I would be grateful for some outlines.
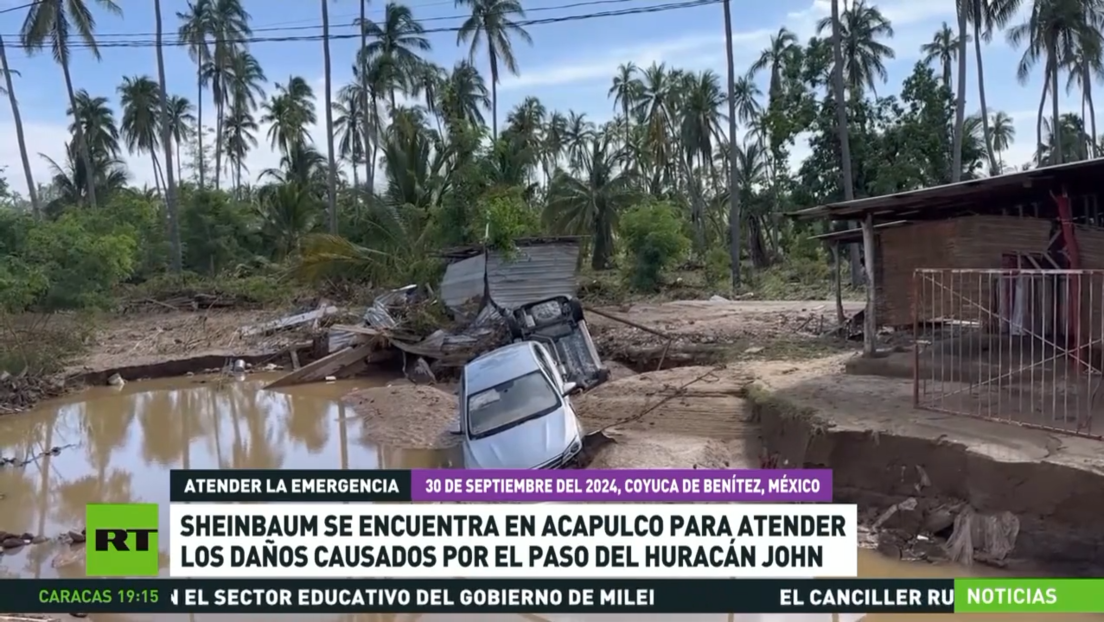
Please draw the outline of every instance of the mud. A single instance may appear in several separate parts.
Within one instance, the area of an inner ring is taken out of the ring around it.
[[[456,396],[439,388],[428,386],[416,386],[403,380],[388,386],[358,390],[344,397],[342,401],[350,407],[361,422],[367,439],[382,446],[404,449],[447,449],[458,444],[460,436],[449,433],[458,416],[458,402]]]
[[[915,535],[926,524],[929,530],[947,530],[947,511],[968,508],[980,515],[992,516],[1007,512],[1019,519],[1019,535],[1007,564],[1041,564],[1075,575],[1098,571],[1104,555],[1104,498],[1087,492],[1104,486],[1104,444],[1091,440],[1044,433],[1008,425],[912,409],[910,383],[901,379],[842,375],[842,360],[837,359],[784,374],[780,368],[766,369],[746,392],[766,448],[781,466],[833,469],[837,501],[858,503],[869,520],[911,497],[917,503],[908,520]]]

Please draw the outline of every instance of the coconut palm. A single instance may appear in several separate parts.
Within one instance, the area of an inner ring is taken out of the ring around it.
[[[309,130],[317,121],[313,90],[304,78],[297,76],[291,76],[286,84],[276,83],[276,93],[263,106],[265,113],[260,121],[270,126],[267,134],[271,147],[286,156],[299,146],[312,142]]]
[[[888,77],[884,62],[895,58],[895,51],[880,40],[894,37],[894,31],[890,22],[876,7],[868,6],[865,0],[856,0],[852,5],[841,13],[838,23],[840,30],[845,85],[849,93],[854,96],[868,87],[872,93],[877,93],[877,85],[886,81]],[[833,28],[833,21],[830,16],[819,21],[817,25],[818,35]]]
[[[242,174],[243,170],[249,171],[244,164],[244,160],[249,151],[258,144],[256,133],[258,126],[253,116],[242,100],[237,100],[231,108],[229,113],[224,121],[225,126],[223,135],[225,143],[224,148],[230,168],[234,173],[234,183],[236,191],[240,193]]]
[[[176,202],[176,182],[173,161],[173,150],[171,142],[171,130],[169,126],[169,104],[166,86],[166,80],[162,42],[163,28],[160,0],[154,0],[156,49],[158,70],[158,99],[160,103],[158,124],[161,134],[161,141],[164,151],[166,183],[165,200],[172,258],[171,267],[173,272],[179,274],[182,269],[182,251]]]
[[[183,180],[182,161],[180,153],[181,144],[190,139],[196,129],[197,117],[192,114],[193,106],[187,98],[180,96],[169,96],[168,101],[168,125],[170,137],[176,151],[177,179]]]
[[[206,167],[203,143],[204,134],[203,115],[204,90],[209,77],[204,70],[205,66],[211,62],[211,48],[208,41],[214,35],[214,11],[213,0],[189,0],[186,12],[178,12],[177,16],[181,21],[178,31],[179,39],[186,44],[189,56],[196,65],[197,109],[197,131],[196,135],[198,143],[198,183],[201,188],[205,186],[205,177]]]
[[[363,90],[356,84],[345,87],[338,92],[338,101],[333,105],[337,115],[334,121],[334,128],[338,140],[337,149],[342,160],[349,162],[352,168],[355,203],[359,207],[359,166],[366,161],[365,129],[363,125],[366,118],[364,107]]]
[[[959,50],[959,41],[957,36],[947,23],[943,22],[941,28],[934,34],[931,42],[922,45],[920,49],[924,56],[924,63],[937,63],[942,71],[943,85],[949,90],[954,91],[951,82],[951,68]]]
[[[852,167],[849,138],[847,108],[844,83],[845,64],[844,49],[844,30],[839,9],[839,0],[831,0],[831,8],[830,25],[832,37],[833,59],[832,79],[833,85],[832,91],[837,117],[837,130],[839,139],[842,177],[841,182],[845,201],[854,200]],[[858,262],[859,256],[857,245],[851,245],[851,276],[853,285],[858,285],[861,278]],[[872,336],[864,336],[864,349],[872,349]],[[853,60],[848,67],[865,67],[862,63]],[[872,67],[881,66],[872,63]]]
[[[748,71],[749,75],[753,75],[765,69],[770,71],[770,79],[768,89],[768,94],[772,101],[780,97],[782,82],[782,72],[787,63],[792,62],[795,58],[793,51],[797,48],[797,38],[795,34],[783,27],[778,32],[771,36],[769,46],[762,52],[757,60],[753,63]]]
[[[992,132],[989,123],[990,116],[988,110],[986,95],[982,46],[982,41],[991,42],[994,32],[1004,29],[1019,7],[1022,0],[968,0],[968,18],[973,28],[973,36],[977,75],[979,100],[986,151],[989,157],[990,174],[1001,171],[995,156],[998,150],[994,149]]]
[[[762,106],[758,99],[763,96],[761,91],[750,75],[745,75],[735,79],[731,91],[735,119],[741,123],[747,123],[763,114]]]
[[[1069,74],[1066,88],[1068,93],[1076,87],[1081,92],[1081,119],[1090,119],[1090,152],[1094,158],[1097,154],[1095,147],[1097,132],[1095,110],[1092,94],[1092,87],[1095,80],[1104,81],[1104,58],[1102,40],[1100,31],[1092,28],[1081,31],[1072,58],[1067,59]]]
[[[334,145],[334,135],[331,61],[330,52],[328,0],[321,0],[321,5],[323,28],[324,71],[325,87],[324,99],[326,123],[326,140],[328,152],[327,191],[330,233],[336,236],[338,227],[336,197],[336,163]]]
[[[158,124],[161,106],[159,85],[147,76],[124,77],[123,82],[118,88],[123,113],[120,126],[121,133],[129,152],[137,154],[148,154],[151,159],[155,183],[159,194],[165,187],[165,177],[157,152],[160,145],[160,128]]]
[[[636,76],[638,69],[634,62],[620,64],[607,95],[613,98],[614,108],[620,108],[625,121],[625,143],[629,141],[628,134],[631,128],[630,110],[634,108],[640,91],[641,85]]]
[[[483,77],[472,63],[466,60],[458,61],[445,81],[440,98],[440,107],[446,119],[481,126],[485,123],[483,110],[492,108],[490,96]]]
[[[2,35],[0,35],[0,68],[5,78],[6,88],[0,89],[8,95],[23,167],[29,196],[34,214],[39,217],[42,213],[38,198],[37,187],[34,181],[30,165],[29,156],[27,151],[24,130],[18,103],[15,93],[12,78],[14,71],[10,69],[7,58],[6,49]]]
[[[36,53],[49,45],[55,59],[62,68],[71,111],[77,112],[76,94],[70,72],[70,34],[75,33],[98,61],[102,57],[94,36],[95,20],[85,0],[41,0],[31,4],[21,31],[21,43],[29,53]],[[93,160],[80,123],[74,123],[76,146],[86,170],[93,170]],[[94,0],[94,4],[111,13],[121,15],[122,11],[113,0]],[[97,204],[95,182],[91,176],[85,180],[87,185],[87,200],[94,208]]]
[[[991,138],[994,151],[993,158],[998,162],[998,170],[1003,172],[1005,168],[1004,162],[1000,155],[1010,147],[1015,137],[1015,128],[1013,119],[1006,113],[1002,111],[996,111],[992,116],[990,125],[991,127]]]
[[[239,89],[243,83],[256,84],[256,73],[263,81],[263,75],[252,56],[243,56],[240,41],[253,33],[249,25],[250,15],[243,7],[241,0],[211,0],[208,31],[212,41],[212,47],[202,70],[206,79],[210,84],[216,111],[215,150],[215,188],[220,187],[222,169],[223,131],[223,118],[236,97],[235,88],[231,84],[236,81]]]
[[[1023,82],[1027,80],[1033,68],[1041,59],[1044,63],[1044,86],[1041,98],[1037,123],[1037,145],[1043,150],[1043,109],[1049,93],[1051,103],[1050,127],[1061,127],[1058,97],[1060,72],[1075,55],[1080,41],[1091,38],[1090,29],[1102,27],[1099,21],[1086,3],[1097,4],[1096,0],[1036,0],[1025,23],[1014,26],[1008,32],[1009,41],[1016,47],[1023,46],[1024,51],[1017,67],[1017,77]],[[1055,131],[1045,145],[1048,156],[1045,160],[1048,164],[1061,164],[1065,150],[1062,144],[1065,132]]]
[[[362,64],[374,61],[378,79],[386,84],[392,110],[396,107],[396,92],[407,92],[414,74],[424,61],[418,52],[429,52],[431,45],[425,35],[425,28],[415,19],[409,6],[391,2],[386,5],[383,20],[378,23],[370,20],[359,25],[370,40],[360,53],[363,57]]]
[[[291,254],[299,252],[303,240],[314,228],[321,210],[318,201],[308,188],[296,183],[286,183],[274,187],[269,191],[263,193],[258,208],[258,213],[261,218],[261,231],[263,236],[274,244],[277,258],[282,259]]]
[[[94,97],[82,89],[76,93],[73,99],[77,108],[66,111],[76,119],[70,124],[69,129],[73,136],[82,135],[95,163],[96,153],[103,153],[115,159],[120,155],[119,141],[120,135],[115,120],[114,113],[106,97]],[[74,140],[74,148],[79,149],[78,144]]]
[[[611,135],[604,133],[589,140],[582,151],[579,170],[575,175],[560,170],[550,183],[544,217],[546,224],[557,233],[593,236],[591,264],[594,269],[605,269],[609,267],[613,254],[613,234],[619,214],[635,199],[631,178],[620,166],[622,152],[616,149]]]
[[[742,85],[742,91],[738,89],[735,71],[732,35],[731,0],[724,0],[723,7],[726,48],[728,127],[727,143],[729,160],[734,160],[737,151],[736,138],[736,118],[746,109],[738,105],[737,98],[746,96],[751,90],[746,83]],[[729,234],[731,274],[731,283],[734,291],[740,287],[740,271],[741,253],[740,249],[741,233],[741,217],[739,200],[735,191],[735,178],[731,163],[726,166],[727,176],[727,188],[729,195]],[[748,78],[747,83],[754,87],[752,81]]]
[[[965,129],[966,81],[967,77],[966,68],[966,51],[968,12],[968,0],[956,0],[956,6],[958,25],[958,48],[956,55],[958,62],[957,86],[956,91],[955,120],[953,132],[951,181],[952,183],[960,181],[962,173],[963,155],[963,147],[965,139]]]
[[[112,154],[104,151],[93,151],[93,163],[91,168],[86,166],[74,143],[65,143],[66,160],[61,164],[48,157],[40,154],[50,165],[53,173],[52,183],[57,192],[57,198],[45,206],[45,213],[52,217],[59,215],[63,205],[81,205],[88,201],[87,193],[89,185],[94,185],[97,192],[101,195],[110,194],[125,187],[127,180],[127,173],[122,161]]]
[[[458,30],[457,37],[458,45],[470,40],[470,50],[469,55],[472,60],[480,46],[485,44],[489,61],[491,79],[492,137],[497,138],[498,133],[497,116],[497,86],[500,81],[500,63],[511,73],[516,75],[519,70],[511,39],[515,37],[532,45],[532,39],[526,30],[517,22],[526,15],[519,0],[456,0],[456,6],[469,6],[471,13]]]

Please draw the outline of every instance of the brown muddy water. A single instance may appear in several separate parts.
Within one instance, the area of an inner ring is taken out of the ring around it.
[[[453,457],[432,451],[413,451],[379,447],[366,440],[360,420],[340,404],[339,398],[354,389],[384,385],[395,378],[364,379],[303,386],[283,391],[260,390],[272,377],[253,375],[240,382],[194,377],[132,383],[119,387],[95,388],[68,399],[48,403],[29,413],[0,418],[0,457],[23,459],[44,453],[23,467],[7,466],[0,470],[0,530],[51,537],[84,526],[85,503],[168,502],[167,471],[172,468],[265,468],[354,469],[432,467],[446,466]],[[330,620],[337,622],[633,622],[641,619],[710,622],[875,622],[953,619],[957,616],[763,615],[458,615],[365,615],[351,616],[91,615],[98,622],[156,622],[239,619]],[[0,555],[0,577],[84,577],[83,551],[48,541]],[[860,575],[871,577],[954,577],[985,573],[981,569],[899,562],[860,549]],[[1104,622],[1104,616],[1025,616],[968,616],[972,620],[1055,620]]]

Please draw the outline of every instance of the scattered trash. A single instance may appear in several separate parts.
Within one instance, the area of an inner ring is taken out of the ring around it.
[[[126,382],[121,376],[120,374],[116,373],[110,376],[107,383],[111,386],[120,387],[124,386]]]
[[[239,330],[242,337],[246,337],[266,334],[295,327],[319,320],[329,315],[335,314],[339,309],[335,306],[328,306],[308,312],[301,313],[258,325],[243,327]]]

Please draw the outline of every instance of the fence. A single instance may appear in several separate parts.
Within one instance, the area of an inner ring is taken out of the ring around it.
[[[914,405],[921,408],[1093,438],[1104,438],[1104,395],[1100,394],[1104,354],[1104,270],[984,269],[920,269],[915,272],[913,285],[914,355]]]

